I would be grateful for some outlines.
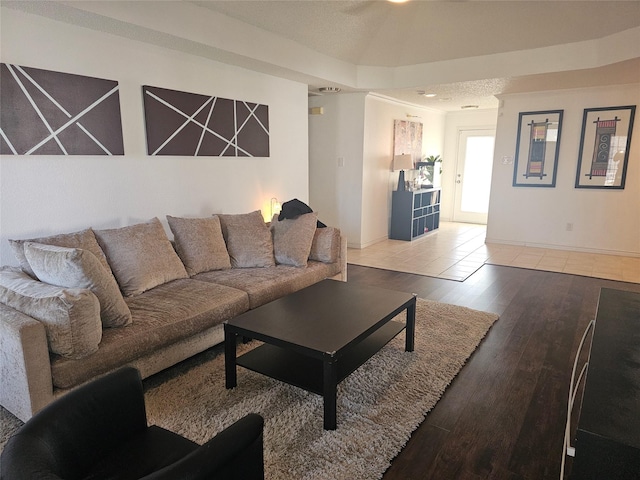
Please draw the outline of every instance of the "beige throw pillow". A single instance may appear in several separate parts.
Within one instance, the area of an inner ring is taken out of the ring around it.
[[[273,243],[271,233],[264,221],[260,210],[245,214],[220,214],[219,216],[232,267],[237,268],[265,267],[274,266]]]
[[[91,228],[82,231],[32,239],[20,240],[9,240],[9,242],[14,254],[19,262],[21,269],[34,278],[36,277],[27,260],[24,253],[24,243],[31,242],[49,245],[72,248],[80,248],[89,251],[95,255],[107,271],[111,273],[111,269],[107,261],[104,253],[101,249]]]
[[[167,215],[167,220],[173,234],[176,250],[185,267],[188,274],[192,276],[202,272],[227,269],[232,267],[223,236],[219,218],[215,216],[204,218],[180,218]]]
[[[315,233],[317,222],[317,213],[309,213],[298,216],[294,219],[284,219],[279,221],[277,213],[273,216],[270,227],[273,237],[274,253],[275,259],[278,264],[290,265],[298,267],[306,267]]]
[[[155,218],[148,222],[115,229],[103,230],[94,230],[97,240],[105,254],[121,290],[125,296],[137,295],[145,291],[175,279],[189,278],[185,268],[170,242],[159,219]]]
[[[98,350],[98,346],[102,338],[102,326],[100,316],[100,306],[97,297],[88,289],[66,289],[35,280],[22,271],[3,266],[0,270],[0,302],[41,322],[45,328],[49,349],[53,353],[73,359],[81,359]]]
[[[103,327],[118,327],[130,324],[132,320],[131,312],[124,300],[114,277],[111,272],[107,272],[96,257],[91,252],[82,249],[61,247],[28,242],[24,246],[25,255],[30,265],[40,281],[61,287],[72,288],[83,288],[91,290],[96,296],[100,303],[100,316],[102,320]]]
[[[337,262],[340,254],[340,230],[334,227],[316,228],[309,258],[310,260],[319,261],[325,263],[333,263]]]

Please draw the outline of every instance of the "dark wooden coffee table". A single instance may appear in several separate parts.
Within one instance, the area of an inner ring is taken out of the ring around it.
[[[225,323],[225,362],[226,388],[234,388],[237,384],[236,364],[324,397],[324,429],[336,430],[336,405],[337,385],[402,331],[406,331],[405,350],[411,352],[414,348],[416,295],[373,287],[352,285],[346,282],[325,280],[238,316]],[[259,340],[264,344],[236,358],[237,336]],[[390,320],[406,309],[406,323]]]

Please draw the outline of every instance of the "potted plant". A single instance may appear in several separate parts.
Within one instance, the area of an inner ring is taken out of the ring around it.
[[[439,186],[440,184],[440,176],[442,173],[442,158],[438,155],[431,155],[425,157],[423,163],[426,166],[427,174],[429,181],[432,185]],[[436,174],[435,164],[439,163],[440,165]]]
[[[435,166],[435,163],[439,163],[442,164],[442,158],[438,155],[431,155],[426,157],[425,157],[424,161],[428,163],[430,163]],[[439,170],[440,175],[442,172],[442,165],[440,165]]]

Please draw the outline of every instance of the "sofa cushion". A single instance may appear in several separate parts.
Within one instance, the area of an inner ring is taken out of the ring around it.
[[[314,260],[326,263],[334,263],[338,261],[340,253],[340,230],[334,227],[316,228],[309,256],[309,260]]]
[[[174,237],[176,250],[186,269],[187,273],[191,276],[204,271],[227,269],[232,267],[223,236],[219,218],[215,216],[203,218],[180,218],[167,215],[167,220]]]
[[[68,289],[48,284],[35,280],[21,270],[3,266],[0,270],[0,302],[43,323],[50,351],[70,359],[81,359],[97,351],[102,337],[102,326],[100,318],[100,306],[97,297],[87,289]]]
[[[316,229],[317,219],[317,213],[309,213],[298,216],[294,219],[288,219],[278,220],[278,215],[274,214],[270,227],[272,233],[273,241],[274,256],[277,264],[289,265],[299,267],[306,267],[309,256]]]
[[[284,265],[280,265],[269,268],[249,268],[207,272],[196,275],[194,279],[231,287],[248,292],[251,309],[255,308],[283,296],[301,289],[339,273],[340,268],[338,264],[327,264],[319,262],[310,261],[305,269]]]
[[[104,253],[96,240],[93,230],[90,228],[81,231],[31,239],[21,240],[9,240],[9,243],[22,269],[34,278],[36,277],[24,254],[24,242],[30,242],[73,248],[80,248],[89,251],[95,255],[108,272],[112,272]]]
[[[161,349],[176,342],[193,336],[224,321],[248,310],[249,306],[248,296],[245,292],[225,286],[212,284],[191,279],[180,279],[156,287],[142,294],[125,299],[132,313],[133,321],[129,327],[118,329],[105,329],[99,351],[82,361],[77,361],[56,356],[52,356],[52,374],[54,386],[58,388],[69,388]]]
[[[87,250],[26,242],[24,246],[25,255],[37,278],[43,282],[62,287],[88,289],[94,293],[100,302],[100,316],[102,320],[103,327],[118,327],[127,325],[131,323],[131,313],[123,298],[115,279],[110,271],[106,270],[95,256]]]
[[[245,214],[220,214],[219,216],[232,267],[237,268],[266,267],[275,265],[271,232],[265,223],[260,210]]]
[[[188,277],[185,268],[170,242],[159,220],[155,218],[148,222],[115,229],[101,230],[96,230],[95,234],[98,241],[105,254],[120,288],[125,296],[137,295],[157,286],[173,280]]]

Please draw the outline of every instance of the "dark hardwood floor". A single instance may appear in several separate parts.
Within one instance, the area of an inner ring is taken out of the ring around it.
[[[572,365],[583,330],[595,315],[600,288],[605,287],[640,292],[640,285],[571,275],[499,266],[485,265],[464,282],[452,281],[358,266],[348,265],[348,281],[416,293],[419,297],[497,313],[500,317],[473,355],[385,474],[383,480],[454,479],[525,479],[530,480],[559,479],[568,392]]]

